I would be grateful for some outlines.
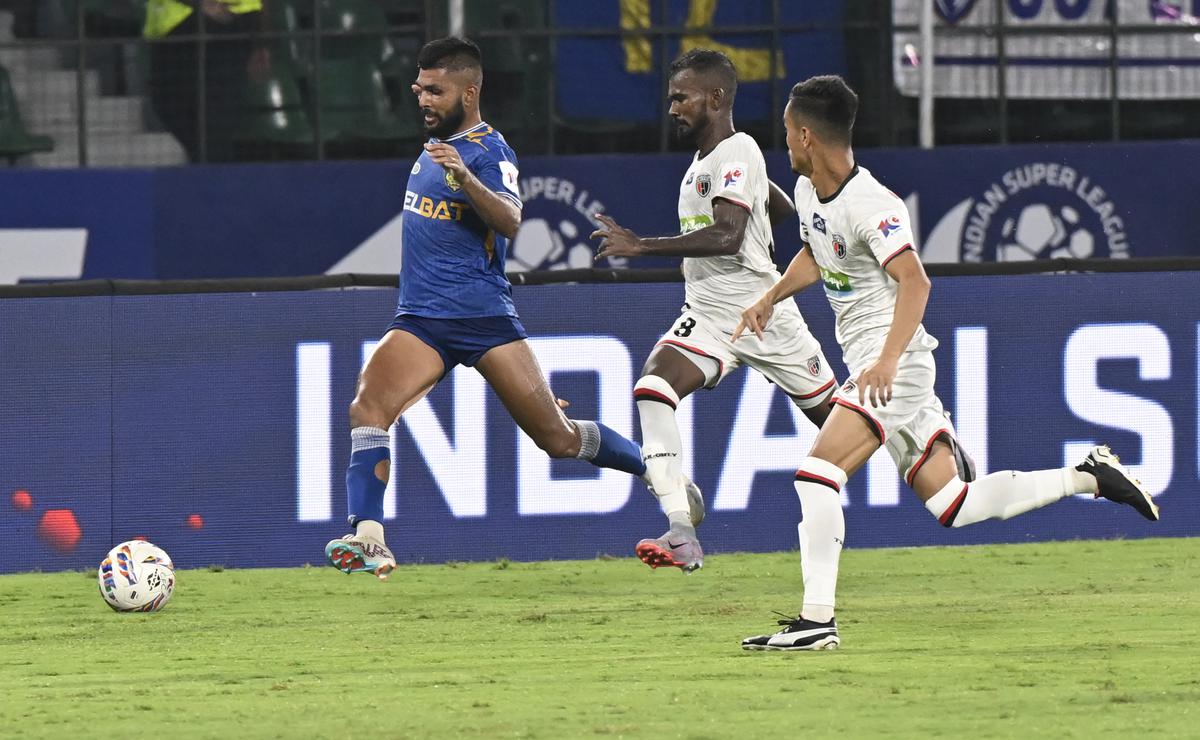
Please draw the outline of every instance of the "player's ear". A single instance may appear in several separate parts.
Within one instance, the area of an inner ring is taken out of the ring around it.
[[[720,110],[722,107],[726,98],[726,94],[724,89],[719,87],[713,89],[710,93],[709,98],[709,102],[713,110]]]
[[[472,83],[466,86],[463,90],[463,106],[469,108],[477,108],[479,103],[480,86],[476,84]]]

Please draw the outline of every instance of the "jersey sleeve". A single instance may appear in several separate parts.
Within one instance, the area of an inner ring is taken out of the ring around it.
[[[746,141],[740,140],[716,163],[714,184],[716,191],[711,200],[724,199],[751,212],[760,190],[766,185],[765,166],[761,153],[748,137]]]
[[[519,171],[515,155],[506,147],[494,145],[479,153],[469,166],[471,170],[488,189],[510,200],[519,208],[524,207],[520,198],[519,181]]]
[[[908,250],[916,250],[916,243],[912,232],[911,219],[904,202],[897,197],[889,195],[885,208],[876,210],[858,221],[859,237],[867,244],[881,266],[885,269],[893,259]]]

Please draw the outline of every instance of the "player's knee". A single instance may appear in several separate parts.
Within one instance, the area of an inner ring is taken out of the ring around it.
[[[565,458],[573,458],[578,455],[580,448],[580,437],[571,425],[572,429],[557,429],[544,431],[531,436],[538,447],[550,457],[558,459]]]
[[[959,517],[970,491],[970,485],[955,475],[925,500],[925,505],[928,511],[945,527],[960,527],[973,522],[966,517]],[[918,490],[918,494],[924,496],[922,492]]]
[[[352,401],[349,407],[349,418],[351,428],[367,426],[385,429],[389,428],[393,422],[395,417],[389,419],[387,410],[377,403],[368,398],[364,398],[361,394]]]
[[[633,395],[636,401],[646,401],[662,403],[673,409],[677,407],[680,401],[680,397],[670,383],[665,379],[657,375],[650,374],[640,377],[634,387]]]

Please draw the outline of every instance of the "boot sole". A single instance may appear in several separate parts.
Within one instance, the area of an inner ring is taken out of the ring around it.
[[[635,552],[639,558],[653,569],[661,567],[677,567],[685,573],[690,573],[703,567],[702,561],[687,563],[676,560],[671,550],[662,547],[652,540],[643,540],[636,545]]]

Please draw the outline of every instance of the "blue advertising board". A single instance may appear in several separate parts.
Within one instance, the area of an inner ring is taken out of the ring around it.
[[[322,562],[322,544],[345,531],[343,477],[349,449],[346,412],[360,367],[392,315],[394,291],[370,290],[0,300],[0,571],[94,567],[113,543],[141,535],[161,545],[185,568],[210,564],[283,566]],[[1200,274],[1137,273],[1045,276],[943,278],[936,281],[925,325],[940,341],[938,391],[982,471],[1050,468],[1076,463],[1091,444],[1110,442],[1162,504],[1163,521],[1149,524],[1127,507],[1076,497],[1005,522],[944,530],[901,483],[889,458],[878,454],[844,489],[848,547],[934,545],[1057,539],[1200,535],[1197,316],[1179,310],[1179,297],[1196,294]],[[551,461],[520,433],[477,373],[459,368],[395,426],[393,479],[385,506],[390,544],[406,562],[508,558],[526,560],[629,555],[636,540],[661,533],[664,518],[639,480],[573,460]],[[704,491],[710,514],[700,532],[708,552],[785,550],[795,547],[799,508],[791,477],[815,435],[810,423],[755,372],[742,371],[680,405],[687,471]],[[654,342],[676,316],[683,295],[681,284],[517,287],[516,300],[556,395],[572,401],[571,415],[599,419],[624,434],[638,435],[631,385]],[[809,290],[799,302],[831,360],[839,357],[824,296]]]
[[[0,212],[0,284],[47,278],[149,278],[172,279],[284,276],[333,272],[390,273],[398,271],[401,235],[398,222],[411,161],[189,167],[148,171],[0,171],[0,193],[7,207]],[[1200,141],[1160,143],[941,148],[934,150],[861,150],[856,158],[910,205],[925,262],[995,262],[1057,257],[1102,258],[1189,256],[1198,254],[1192,203],[1200,189]],[[521,158],[520,182],[525,205],[524,221],[508,265],[510,271],[591,266],[596,244],[588,239],[600,211],[644,235],[677,233],[678,184],[691,159],[685,154]],[[778,263],[785,266],[799,246],[795,219],[775,229]],[[766,153],[770,177],[790,191],[795,178],[782,151]],[[662,266],[670,262],[616,260],[600,266]]]

